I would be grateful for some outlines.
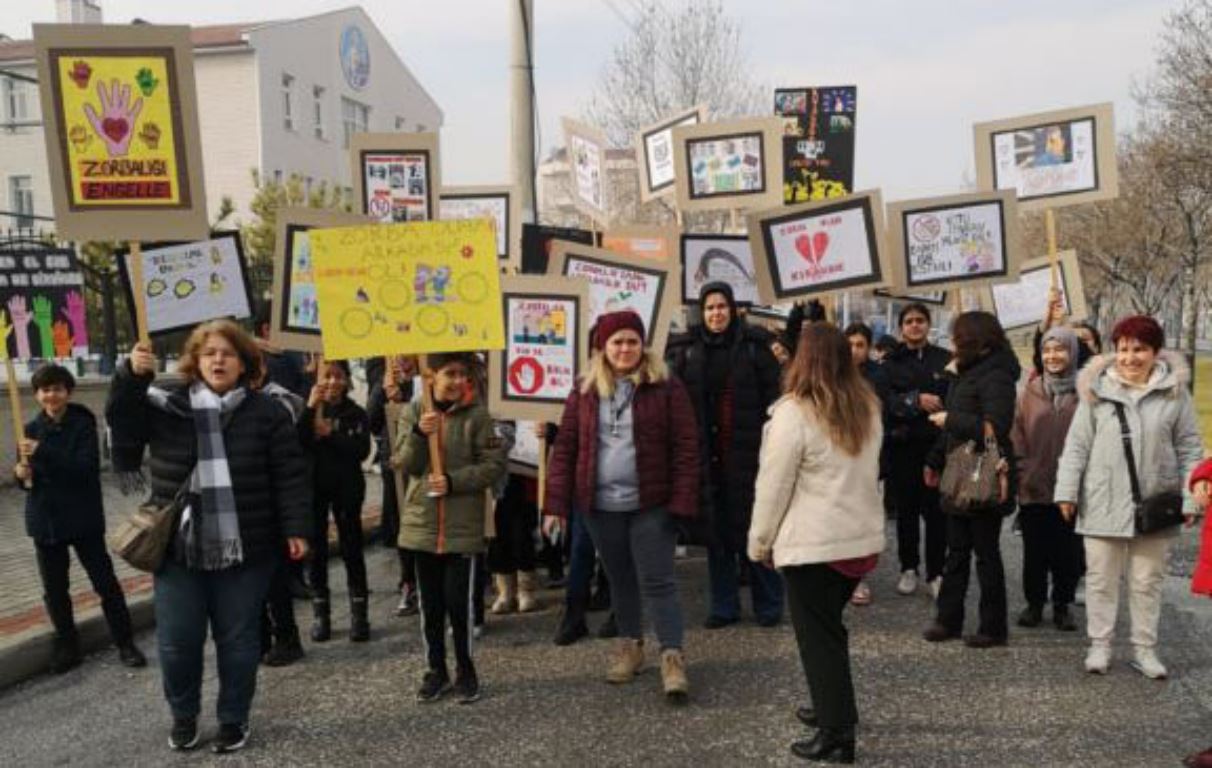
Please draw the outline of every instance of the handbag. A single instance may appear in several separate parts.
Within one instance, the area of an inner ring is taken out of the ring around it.
[[[160,569],[182,512],[187,505],[188,491],[192,470],[171,501],[165,504],[145,502],[126,518],[108,538],[112,552],[135,569],[153,574]]]
[[[949,451],[939,485],[939,492],[950,508],[958,512],[973,512],[994,507],[1005,501],[1007,484],[1001,468],[1002,456],[992,425],[986,420],[983,424],[983,441],[969,440]]]
[[[1121,428],[1121,437],[1128,469],[1134,508],[1134,527],[1137,534],[1150,534],[1180,525],[1183,521],[1183,497],[1181,491],[1163,491],[1142,499],[1142,495],[1132,445],[1132,439],[1123,404],[1116,401],[1114,404]]]

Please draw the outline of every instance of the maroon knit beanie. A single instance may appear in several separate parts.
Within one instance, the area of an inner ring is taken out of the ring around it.
[[[643,321],[637,313],[631,310],[624,310],[601,315],[595,325],[591,345],[595,349],[604,349],[606,342],[617,332],[623,330],[631,330],[636,332],[643,343],[645,335]]]

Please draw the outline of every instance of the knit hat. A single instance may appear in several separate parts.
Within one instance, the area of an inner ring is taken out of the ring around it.
[[[631,330],[637,333],[643,343],[645,336],[645,331],[643,321],[637,313],[631,310],[624,310],[604,314],[599,317],[594,329],[591,347],[595,349],[604,349],[606,343],[614,334],[622,330]]]

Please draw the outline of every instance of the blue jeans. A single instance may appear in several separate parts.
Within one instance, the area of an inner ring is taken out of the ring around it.
[[[751,561],[745,554],[717,544],[708,548],[708,564],[711,599],[710,615],[721,619],[739,620],[741,611],[738,574],[738,567],[747,569],[752,597],[754,614],[760,622],[777,622],[782,616],[784,589],[782,578],[778,572]]]
[[[565,602],[568,609],[572,612],[578,605],[583,616],[584,606],[589,600],[595,564],[597,556],[593,541],[586,526],[584,512],[574,509],[570,515],[570,559],[566,585]]]
[[[660,508],[625,512],[596,510],[585,517],[585,521],[604,563],[611,586],[612,604],[620,636],[624,638],[643,639],[642,600],[652,612],[654,625],[661,650],[681,649],[683,644],[683,622],[674,569],[674,554],[678,531],[669,511]]]
[[[217,714],[220,724],[246,724],[256,685],[256,678],[261,652],[259,627],[261,611],[276,564],[273,560],[216,571],[200,571],[187,569],[170,559],[154,577],[154,596],[158,649],[162,672],[164,692],[174,718],[196,718],[200,712],[204,651],[208,627],[215,640],[219,679]]]

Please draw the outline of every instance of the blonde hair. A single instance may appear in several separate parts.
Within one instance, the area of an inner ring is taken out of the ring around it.
[[[878,400],[874,391],[852,360],[848,340],[834,325],[815,322],[802,331],[796,354],[787,371],[785,379],[785,392],[811,408],[817,420],[827,431],[833,443],[847,454],[854,456],[860,453],[875,426],[875,417],[879,412]]]
[[[583,395],[595,390],[600,398],[608,398],[614,395],[616,376],[603,351],[594,351],[591,356],[588,369],[581,378],[580,390]],[[641,360],[635,371],[627,376],[637,386],[642,383],[656,384],[668,379],[668,371],[664,361],[650,349],[645,348],[642,354]]]

